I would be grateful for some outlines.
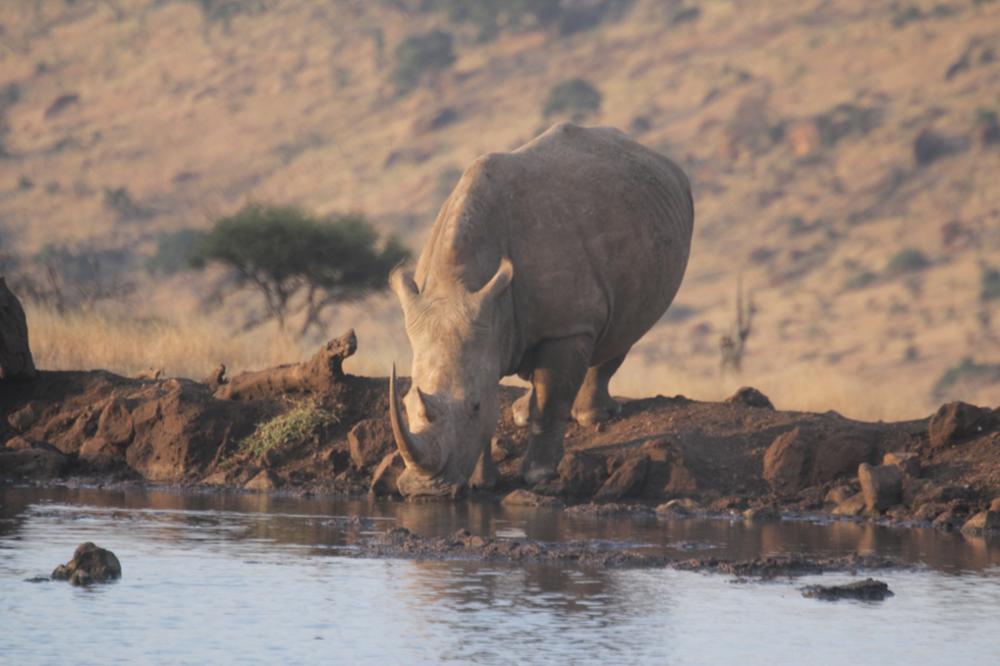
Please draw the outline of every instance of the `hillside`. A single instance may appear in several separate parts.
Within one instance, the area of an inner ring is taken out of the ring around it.
[[[119,251],[139,289],[122,303],[106,306],[116,317],[155,318],[192,336],[215,337],[212,351],[164,361],[153,348],[141,360],[176,374],[202,375],[218,360],[247,365],[272,363],[273,344],[260,331],[249,346],[239,326],[253,300],[238,299],[208,311],[196,305],[210,288],[209,277],[193,273],[151,278],[142,267],[164,233],[208,224],[249,200],[297,203],[319,212],[360,210],[417,249],[461,167],[481,153],[515,148],[561,116],[542,114],[551,89],[564,80],[583,77],[601,94],[600,108],[582,122],[617,126],[684,165],[694,182],[697,216],[692,262],[673,311],[636,348],[613,387],[621,394],[682,393],[703,399],[723,397],[740,384],[758,385],[782,408],[838,409],[853,417],[922,417],[947,397],[994,405],[1000,398],[1000,276],[1000,196],[996,178],[1000,164],[1000,1],[870,3],[857,0],[755,3],[564,0],[559,21],[503,24],[491,40],[475,25],[433,8],[449,3],[168,0],[9,3],[0,19],[0,242],[5,253],[25,261],[51,242]],[[395,305],[387,295],[341,309],[330,329],[354,325],[365,344],[358,359],[364,370],[382,374],[392,357],[405,363],[409,353]],[[455,61],[400,95],[394,75],[397,47],[405,38],[437,29],[452,33]],[[756,306],[742,372],[719,376],[719,336],[731,330],[739,280]],[[29,321],[40,366],[67,367],[81,362],[55,353],[67,343],[37,337],[43,329]],[[219,357],[241,344],[245,349],[236,360]],[[51,316],[29,305],[29,319]]]

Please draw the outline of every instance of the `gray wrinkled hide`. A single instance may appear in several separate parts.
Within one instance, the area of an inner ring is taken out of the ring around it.
[[[687,264],[693,227],[693,206],[689,182],[680,168],[663,156],[635,142],[617,130],[560,124],[513,152],[488,154],[473,162],[443,206],[418,261],[410,288],[394,287],[403,302],[408,334],[414,350],[413,381],[449,419],[462,418],[460,409],[446,406],[485,393],[503,376],[517,373],[527,380],[535,369],[536,350],[552,341],[571,338],[584,341],[581,368],[616,362],[662,316],[678,290]],[[433,434],[434,444],[426,444],[451,465],[442,473],[455,483],[467,478],[483,440],[495,429],[496,411],[483,408],[478,431],[420,421],[425,440]],[[504,256],[512,262],[513,279],[488,312],[468,307],[469,297],[493,279]],[[424,410],[410,392],[405,405],[413,426],[414,412]],[[535,430],[553,429],[544,423]],[[435,403],[435,395],[448,395]]]

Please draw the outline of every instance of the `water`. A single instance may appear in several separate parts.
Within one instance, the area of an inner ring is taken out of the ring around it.
[[[467,503],[423,505],[255,496],[184,495],[170,492],[0,488],[0,664],[160,663],[587,664],[1000,664],[1000,547],[957,535],[843,523],[824,525],[796,521],[756,526],[720,520],[674,521],[572,518],[561,512]],[[474,562],[379,560],[350,557],[355,530],[345,530],[343,516],[369,516],[365,529],[377,532],[396,524],[428,536],[449,534],[461,526],[481,535],[616,542],[693,557],[749,558],[759,554],[796,552],[824,555],[878,552],[918,566],[911,570],[875,573],[897,593],[884,603],[822,602],[801,597],[799,586],[851,581],[850,574],[831,574],[792,581],[735,583],[727,576],[669,570],[607,570],[545,565],[520,566]],[[25,583],[68,560],[77,544],[89,540],[115,551],[124,566],[121,582],[78,589],[61,582]]]

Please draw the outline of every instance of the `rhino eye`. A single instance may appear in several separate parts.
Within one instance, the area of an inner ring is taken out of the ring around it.
[[[476,402],[472,404],[472,412],[474,413],[478,413],[480,409],[480,402]]]

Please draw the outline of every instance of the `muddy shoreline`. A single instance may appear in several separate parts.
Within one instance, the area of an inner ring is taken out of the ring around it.
[[[525,506],[553,506],[598,516],[634,511],[656,512],[665,517],[712,516],[767,522],[785,516],[824,515],[844,519],[955,530],[992,537],[1000,532],[1000,410],[959,403],[946,404],[929,418],[893,423],[853,421],[831,411],[823,414],[780,411],[760,392],[746,387],[722,403],[697,402],[681,396],[625,400],[619,417],[593,428],[570,424],[558,479],[528,488],[518,474],[527,437],[510,419],[510,406],[522,391],[501,386],[501,419],[488,456],[484,455],[464,494]],[[227,378],[222,368],[201,382],[182,379],[133,379],[106,372],[38,372],[32,379],[0,382],[0,480],[23,483],[146,484],[159,487],[328,495],[399,496],[394,483],[404,465],[394,446],[388,420],[387,379],[352,376],[342,366],[358,347],[352,331],[325,344],[309,361]],[[315,423],[263,448],[246,446],[265,427],[301,413],[322,415]]]

